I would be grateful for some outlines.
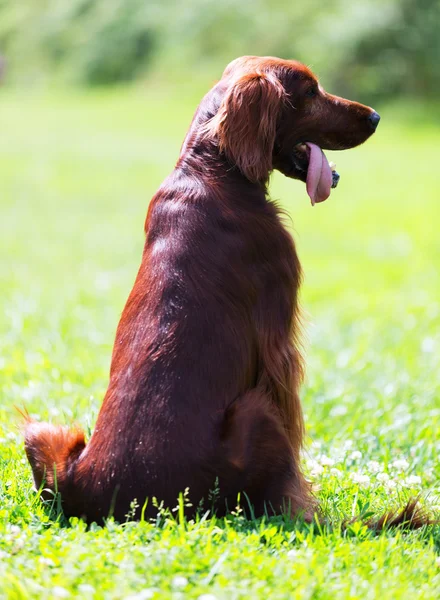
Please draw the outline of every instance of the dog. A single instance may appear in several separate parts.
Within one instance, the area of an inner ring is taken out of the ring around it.
[[[309,68],[298,62],[270,57],[245,56],[230,63],[219,82],[207,93],[197,109],[174,170],[162,184],[149,205],[145,227],[146,239],[139,272],[119,322],[112,357],[109,385],[94,430],[87,444],[82,430],[25,419],[25,448],[37,487],[45,498],[59,491],[65,515],[101,522],[111,515],[122,521],[132,506],[134,519],[157,514],[152,498],[170,508],[176,505],[179,494],[187,490],[188,515],[205,502],[220,516],[236,506],[237,496],[246,497],[254,515],[286,513],[311,520],[317,508],[312,489],[301,470],[300,453],[305,433],[299,391],[305,368],[300,349],[301,319],[298,298],[302,270],[292,238],[283,225],[279,209],[268,197],[268,180],[273,169],[305,183],[312,204],[325,201],[340,177],[328,163],[323,150],[344,150],[363,144],[375,131],[381,117],[372,108],[327,93]]]

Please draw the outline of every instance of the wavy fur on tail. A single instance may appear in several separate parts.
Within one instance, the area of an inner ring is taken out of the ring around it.
[[[66,486],[68,483],[70,471],[75,461],[85,447],[85,440],[83,431],[78,428],[69,428],[65,426],[57,426],[47,423],[40,423],[32,420],[28,414],[20,411],[25,420],[24,427],[25,451],[33,472],[35,487],[39,490],[44,482],[44,487],[62,494],[67,492]],[[47,498],[48,494],[42,490],[42,498]]]
[[[420,504],[420,496],[409,500],[403,508],[397,508],[386,512],[380,516],[371,516],[367,518],[360,515],[344,520],[342,524],[342,531],[346,530],[356,523],[360,523],[367,526],[370,531],[377,533],[397,528],[406,531],[414,530],[433,525],[438,525],[440,521],[432,516],[429,511]]]
[[[377,519],[372,518],[367,523],[369,529],[379,532],[387,529],[399,527],[408,530],[415,530],[430,525],[438,524],[438,521],[432,518],[428,513],[419,503],[419,498],[412,498],[403,509],[391,511],[387,512]]]

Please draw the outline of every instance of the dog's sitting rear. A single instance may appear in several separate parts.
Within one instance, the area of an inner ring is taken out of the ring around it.
[[[216,487],[216,510],[220,514],[235,506],[238,494],[246,494],[256,514],[286,511],[312,517],[314,501],[300,468],[300,451],[303,439],[303,419],[298,392],[304,370],[298,343],[300,328],[297,294],[301,279],[301,269],[292,238],[283,225],[276,207],[267,197],[267,181],[274,167],[288,176],[303,180],[313,203],[325,200],[337,181],[321,149],[347,149],[362,143],[373,133],[380,118],[371,108],[327,94],[319,85],[313,73],[300,63],[273,58],[245,57],[230,63],[219,83],[202,100],[183,145],[178,164],[151,201],[146,222],[146,241],[139,273],[120,320],[113,352],[109,386],[92,437],[86,445],[82,431],[26,420],[25,445],[36,484],[61,493],[65,513],[99,521],[111,514],[122,520],[136,498],[140,510],[149,497],[145,515],[154,515],[152,496],[173,508],[180,492],[187,488],[194,508]]]

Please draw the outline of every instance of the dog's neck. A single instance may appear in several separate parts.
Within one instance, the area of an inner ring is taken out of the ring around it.
[[[180,153],[179,161],[201,146],[204,141],[203,126],[217,113],[226,90],[226,86],[224,82],[219,82],[206,94],[200,103],[196,111],[186,136],[183,142]]]
[[[212,180],[232,181],[236,183],[240,181],[242,185],[258,189],[267,193],[267,181],[263,183],[253,183],[246,178],[236,166],[232,165],[228,159],[219,150],[218,146],[214,140],[208,138],[205,131],[205,126],[217,113],[226,91],[227,85],[224,81],[220,81],[205,95],[196,111],[189,129],[182,145],[176,169],[199,171],[202,163],[204,174],[208,171],[212,173]]]

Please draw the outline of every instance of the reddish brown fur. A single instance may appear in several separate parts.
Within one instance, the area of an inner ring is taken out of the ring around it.
[[[272,169],[272,154],[275,140],[278,117],[282,107],[282,102],[285,92],[281,82],[271,73],[258,72],[246,74],[231,82],[217,113],[207,124],[206,130],[208,134],[217,136],[219,150],[224,153],[231,162],[237,165],[240,170],[252,182],[266,181],[267,175]]]
[[[304,181],[305,175],[291,158],[297,143],[311,141],[324,148],[345,149],[364,142],[373,133],[368,121],[373,109],[328,94],[318,87],[315,76],[300,63],[273,58],[243,57],[230,64],[220,82],[205,96],[197,110],[175,168],[151,201],[145,226],[146,240],[140,269],[120,321],[113,352],[109,385],[92,437],[85,447],[83,433],[27,420],[24,442],[37,487],[45,476],[47,488],[55,489],[55,475],[66,515],[84,516],[88,521],[104,519],[110,512],[122,520],[135,497],[141,508],[147,498],[155,497],[174,507],[179,493],[188,487],[194,507],[218,484],[219,492],[216,509],[221,514],[235,505],[238,494],[245,491],[257,514],[286,510],[311,518],[315,503],[299,466],[304,427],[298,392],[304,370],[299,347],[300,323],[298,299],[301,271],[293,240],[283,226],[277,207],[267,197],[267,183],[272,168]],[[150,501],[146,515],[155,514]],[[309,97],[311,87],[318,91],[314,98]]]

